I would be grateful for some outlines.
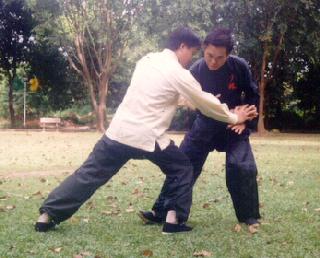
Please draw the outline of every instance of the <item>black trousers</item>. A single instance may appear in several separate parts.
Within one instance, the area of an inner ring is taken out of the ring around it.
[[[231,196],[236,215],[239,222],[244,222],[248,219],[251,218],[260,219],[259,206],[258,190],[256,178],[257,174],[257,169],[248,137],[233,137],[232,140],[221,138],[225,140],[226,162],[226,185]],[[193,133],[191,137],[187,134],[180,146],[180,150],[188,156],[194,168],[193,172],[192,185],[194,185],[202,170],[202,168],[210,151],[214,150],[214,142],[209,143],[195,138]],[[154,204],[152,209],[160,216],[165,216],[163,205],[165,198],[166,189],[168,185],[164,184],[158,198]],[[221,146],[221,142],[217,145]]]
[[[40,213],[47,212],[54,222],[59,223],[69,218],[80,208],[83,203],[91,197],[98,188],[106,183],[112,176],[116,174],[123,165],[130,159],[147,159],[159,166],[162,171],[166,176],[166,185],[168,185],[164,192],[165,197],[162,204],[164,211],[172,210],[176,211],[179,222],[185,222],[188,218],[192,201],[191,198],[192,194],[191,187],[193,169],[187,156],[182,152],[178,148],[172,141],[165,150],[161,150],[157,144],[155,152],[148,152],[125,145],[103,136],[97,143],[87,159],[80,168],[67,178],[56,188],[51,192],[40,208]]]

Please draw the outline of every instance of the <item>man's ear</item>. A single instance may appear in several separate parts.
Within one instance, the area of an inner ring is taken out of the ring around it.
[[[183,49],[188,46],[184,43],[181,43],[179,47],[179,49]]]

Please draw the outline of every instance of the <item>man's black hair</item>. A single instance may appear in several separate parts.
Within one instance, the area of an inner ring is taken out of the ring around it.
[[[192,30],[187,27],[180,27],[172,32],[169,37],[166,43],[165,47],[174,51],[178,49],[182,43],[189,47],[199,47],[199,49],[201,45],[201,41],[200,39],[196,34],[192,32]]]
[[[211,45],[219,47],[225,47],[227,51],[227,55],[228,54],[233,50],[234,44],[232,37],[231,30],[229,29],[224,28],[220,28],[210,32],[206,37],[204,41],[204,45],[205,47],[211,44]]]

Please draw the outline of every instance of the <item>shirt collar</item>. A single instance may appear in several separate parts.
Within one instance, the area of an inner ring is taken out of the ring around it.
[[[165,48],[162,52],[162,53],[175,60],[178,61],[178,58],[174,51],[171,50],[167,48]]]

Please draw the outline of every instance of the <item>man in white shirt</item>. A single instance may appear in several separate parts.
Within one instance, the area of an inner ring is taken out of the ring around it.
[[[108,181],[129,159],[147,159],[159,166],[170,182],[164,206],[167,213],[166,222],[163,227],[163,233],[167,234],[190,231],[192,228],[184,224],[188,219],[191,203],[192,166],[189,160],[168,137],[166,133],[176,110],[179,96],[183,97],[207,116],[229,124],[237,124],[252,119],[258,115],[255,106],[245,106],[235,109],[234,113],[230,112],[226,104],[221,104],[219,100],[211,94],[202,91],[199,84],[185,67],[190,63],[193,55],[199,49],[201,44],[199,38],[190,30],[186,28],[179,28],[170,35],[166,49],[158,53],[150,53],[138,61],[126,94],[105,134],[96,144],[92,152],[82,166],[66,179],[55,189],[51,192],[40,208],[40,216],[35,226],[36,231],[45,232],[61,222],[71,217],[85,201],[89,199],[97,189]]]

